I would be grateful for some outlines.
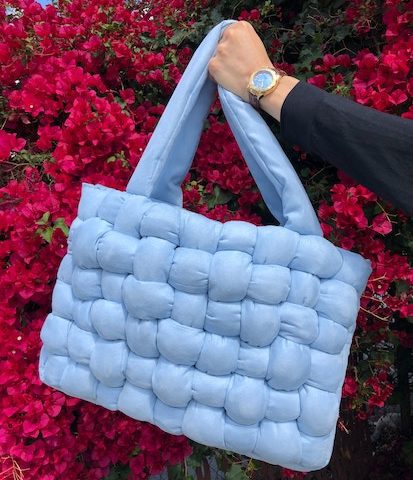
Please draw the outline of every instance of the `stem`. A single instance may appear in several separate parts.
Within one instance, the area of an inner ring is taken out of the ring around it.
[[[371,311],[364,308],[365,307],[360,307],[360,309],[369,314],[370,314],[380,320],[384,322],[389,322],[389,317],[382,317],[376,314]]]

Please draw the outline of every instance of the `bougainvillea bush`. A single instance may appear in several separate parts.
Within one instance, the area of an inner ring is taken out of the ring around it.
[[[211,27],[226,17],[250,21],[263,39],[274,63],[305,82],[379,110],[413,120],[413,0],[268,1],[170,0],[137,1],[101,0],[63,0],[44,7],[32,0],[1,0],[0,17],[0,293],[1,368],[0,373],[0,478],[51,480],[146,478],[174,464],[174,478],[185,478],[188,466],[200,465],[198,446],[184,438],[168,435],[155,427],[65,395],[42,384],[38,378],[39,330],[51,306],[51,295],[59,263],[65,253],[68,229],[75,216],[82,180],[123,190],[196,46]],[[412,269],[409,263],[413,247],[413,224],[407,216],[326,163],[291,144],[284,147],[302,179],[317,210],[326,237],[343,248],[356,250],[372,261],[373,271],[363,298],[343,393],[342,412],[351,411],[364,421],[380,407],[399,398],[400,372],[409,372],[398,359],[407,357],[413,345]],[[184,184],[184,207],[221,221],[238,219],[260,224],[273,223],[222,114],[218,99],[211,108],[193,167]],[[228,478],[253,476],[254,462],[239,463],[239,458],[227,456]],[[275,134],[279,132],[275,121],[266,117]],[[285,469],[283,476],[303,478]],[[344,417],[340,418],[339,428],[346,428]]]

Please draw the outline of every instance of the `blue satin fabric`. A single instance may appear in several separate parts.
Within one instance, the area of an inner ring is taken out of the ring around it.
[[[221,223],[182,209],[181,183],[189,170],[216,87],[208,77],[207,66],[222,32],[234,20],[227,20],[213,28],[194,54],[163,115],[125,192],[83,182],[77,217],[69,229],[68,250],[60,265],[52,300],[52,310],[42,327],[39,375],[43,382],[65,393],[154,424],[173,434],[183,434],[202,444],[218,447],[299,471],[317,470],[328,464],[331,457],[344,378],[361,295],[371,271],[369,263],[358,254],[338,248],[322,237],[320,226],[303,187],[280,146],[258,113],[235,95],[219,87],[219,95],[227,119],[268,207],[279,221],[281,226],[257,226],[241,221]]]

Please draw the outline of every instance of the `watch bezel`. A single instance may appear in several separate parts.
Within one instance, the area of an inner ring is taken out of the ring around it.
[[[281,71],[277,70],[274,68],[267,67],[263,67],[256,70],[251,74],[248,85],[248,91],[259,98],[263,96],[265,93],[269,93],[273,89],[275,89],[279,81],[283,75],[282,75]],[[264,88],[260,88],[255,86],[253,82],[255,76],[263,71],[265,71],[271,74],[272,78],[270,85]]]

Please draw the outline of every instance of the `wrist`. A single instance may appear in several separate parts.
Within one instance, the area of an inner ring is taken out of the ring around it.
[[[262,110],[269,114],[278,121],[280,121],[281,109],[284,102],[286,98],[291,91],[299,81],[297,78],[290,76],[286,75],[281,78],[279,83],[276,89],[267,95],[260,99],[260,106]]]

